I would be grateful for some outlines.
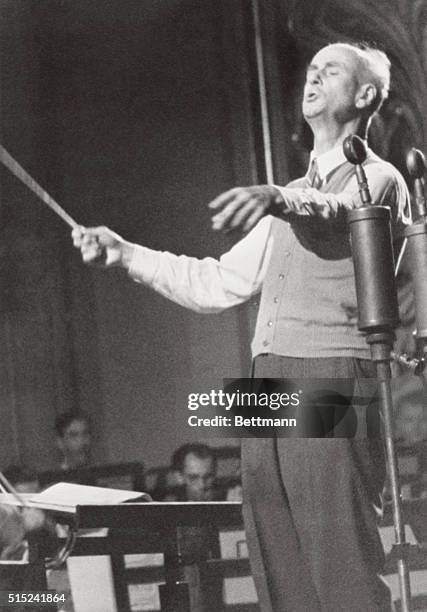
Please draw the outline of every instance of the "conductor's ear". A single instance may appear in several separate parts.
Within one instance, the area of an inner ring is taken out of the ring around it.
[[[377,88],[371,83],[365,83],[360,86],[356,95],[355,106],[360,109],[369,108],[373,103],[377,95]]]

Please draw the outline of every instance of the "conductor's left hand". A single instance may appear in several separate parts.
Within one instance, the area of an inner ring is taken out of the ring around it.
[[[239,229],[245,232],[250,231],[258,222],[262,217],[268,214],[273,214],[275,208],[282,201],[282,197],[278,189],[270,185],[257,185],[259,186],[240,187],[234,188],[222,194],[207,205],[216,213],[212,218],[212,229],[227,231]]]

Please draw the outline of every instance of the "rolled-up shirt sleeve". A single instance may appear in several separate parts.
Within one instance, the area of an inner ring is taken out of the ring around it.
[[[244,302],[259,291],[262,285],[272,248],[272,239],[270,231],[272,217],[264,217],[252,231],[219,259],[208,257],[201,259],[159,251],[136,245],[128,272],[132,279],[149,287],[171,300],[194,311],[207,313],[218,312]]]

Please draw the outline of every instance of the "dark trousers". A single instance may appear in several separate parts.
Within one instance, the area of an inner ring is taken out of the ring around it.
[[[307,439],[263,438],[242,440],[242,461],[244,492],[243,509],[252,570],[258,593],[262,612],[384,612],[390,610],[389,590],[377,575],[382,571],[384,555],[377,529],[377,510],[385,476],[383,445],[381,439]],[[366,378],[376,376],[372,362],[347,358],[300,359],[261,354],[255,361],[254,377],[297,378]]]

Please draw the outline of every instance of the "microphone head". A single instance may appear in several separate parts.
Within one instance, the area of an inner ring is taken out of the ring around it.
[[[366,147],[364,142],[359,136],[355,135],[349,135],[343,142],[343,151],[346,158],[349,162],[355,165],[360,165],[365,161],[367,154]]]
[[[418,179],[423,177],[426,167],[425,157],[421,151],[413,147],[408,153],[406,157],[406,163],[408,171],[411,177]]]

